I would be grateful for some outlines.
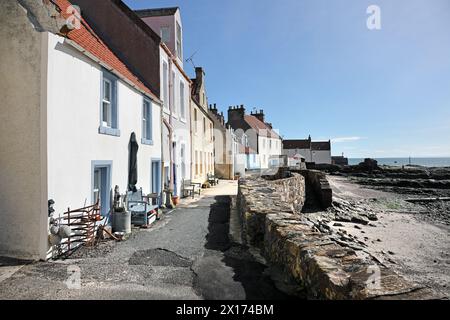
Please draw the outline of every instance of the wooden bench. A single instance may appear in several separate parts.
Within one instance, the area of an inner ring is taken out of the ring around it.
[[[201,183],[197,183],[193,182],[190,180],[183,180],[182,183],[182,193],[183,197],[193,196],[191,197],[194,198],[196,193],[199,195],[201,194]]]
[[[207,174],[208,183],[211,185],[217,185],[219,183],[219,179],[214,176],[216,175],[211,174]]]

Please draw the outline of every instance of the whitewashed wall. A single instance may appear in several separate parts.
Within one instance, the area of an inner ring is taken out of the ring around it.
[[[269,167],[269,160],[271,156],[278,156],[282,154],[282,143],[280,139],[272,138],[261,136],[259,134],[258,139],[258,152],[260,160],[261,168],[265,169]]]
[[[175,161],[177,182],[177,187],[176,194],[181,195],[181,185],[182,179],[191,179],[191,148],[190,99],[190,84],[170,58],[162,47],[160,51],[161,100],[164,100],[163,75],[163,63],[166,62],[168,64],[169,86],[167,97],[169,101],[169,110],[165,110],[163,113],[166,120],[171,124],[173,131],[172,139],[176,144],[176,150],[172,152],[172,160]],[[181,117],[180,110],[180,82],[184,82],[184,88],[185,118]],[[182,143],[185,147],[185,172],[184,176],[182,175],[181,156],[180,152]],[[175,71],[175,80],[172,84],[172,71]]]
[[[153,135],[153,146],[141,144],[142,132],[142,111],[143,95],[120,80],[118,80],[118,118],[120,137],[99,134],[101,85],[102,73],[100,66],[66,43],[63,38],[50,34],[48,76],[48,198],[54,199],[56,212],[61,214],[69,207],[73,209],[92,203],[92,160],[112,161],[112,177],[111,186],[119,185],[122,193],[126,191],[128,180],[128,146],[131,133],[135,132],[139,144],[138,159],[138,185],[147,193],[151,191],[151,159],[161,159],[160,107],[152,102]]]

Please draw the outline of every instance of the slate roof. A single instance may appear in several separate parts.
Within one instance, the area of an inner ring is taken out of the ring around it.
[[[163,8],[149,9],[135,10],[135,12],[139,17],[143,18],[148,17],[163,16],[167,16],[174,15],[179,8],[180,7],[170,7],[168,8]]]
[[[331,145],[330,141],[319,141],[317,142],[312,142],[311,145],[311,150],[320,151],[324,151],[331,150]]]
[[[283,149],[310,149],[311,147],[311,141],[308,139],[296,139],[294,140],[283,140]]]
[[[75,28],[62,36],[68,38],[107,65],[117,71],[120,75],[128,80],[156,101],[160,101],[158,97],[137,78],[128,68],[108,47],[93,30],[83,18],[81,18],[81,26],[79,29]],[[60,14],[66,20],[71,14],[69,8],[72,4],[67,0],[53,0],[53,3],[61,10]]]

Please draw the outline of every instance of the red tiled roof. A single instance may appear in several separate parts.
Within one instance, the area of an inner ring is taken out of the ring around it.
[[[272,138],[276,138],[280,139],[279,135],[271,128],[263,122],[259,120],[259,119],[252,115],[246,115],[245,114],[244,119],[250,127],[256,131],[259,135]]]
[[[135,85],[141,90],[157,101],[160,99],[136,77],[127,67],[108,47],[92,29],[85,20],[81,17],[81,28],[76,28],[63,35],[67,38],[71,40],[110,67],[118,72],[121,76],[125,78]],[[61,11],[61,16],[65,19],[69,18],[71,15],[69,8],[72,4],[67,0],[51,0]]]

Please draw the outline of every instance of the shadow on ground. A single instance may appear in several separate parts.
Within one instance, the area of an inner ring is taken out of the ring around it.
[[[246,299],[250,300],[269,299],[294,299],[296,298],[278,290],[269,274],[269,271],[267,266],[257,261],[251,254],[248,247],[231,241],[230,236],[230,224],[231,200],[230,196],[215,196],[215,203],[211,205],[208,228],[209,233],[206,237],[207,241],[205,245],[206,249],[222,252],[224,256],[223,261],[225,265],[231,268],[234,273],[233,280],[240,283],[245,291]]]

